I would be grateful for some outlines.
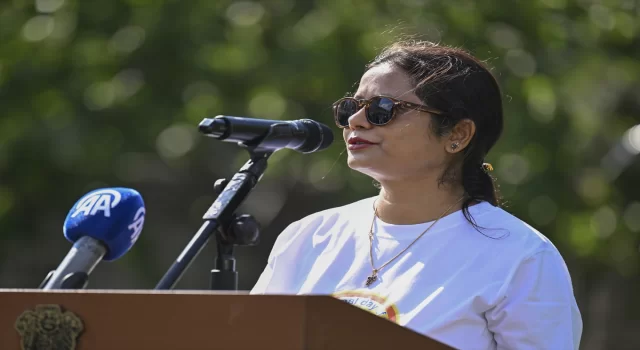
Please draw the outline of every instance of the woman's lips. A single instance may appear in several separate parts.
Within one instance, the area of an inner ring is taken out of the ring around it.
[[[359,150],[375,146],[375,144],[366,143],[363,143],[359,144],[349,144],[348,146],[348,150]]]
[[[349,151],[350,150],[359,150],[368,148],[376,145],[376,143],[374,143],[368,140],[362,138],[356,137],[350,137],[347,142]]]

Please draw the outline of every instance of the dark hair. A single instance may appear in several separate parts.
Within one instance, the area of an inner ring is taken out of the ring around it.
[[[366,67],[367,70],[382,64],[390,64],[401,69],[409,75],[415,88],[415,94],[427,105],[443,111],[443,115],[432,115],[433,133],[439,137],[449,133],[458,122],[464,119],[472,120],[475,124],[476,131],[471,141],[463,152],[461,180],[466,196],[462,207],[465,218],[477,229],[478,227],[469,212],[469,207],[473,202],[486,201],[495,206],[500,206],[495,180],[484,167],[484,158],[500,137],[503,129],[503,114],[501,92],[497,81],[481,61],[462,49],[448,47],[425,41],[403,41],[389,46]],[[457,162],[452,162],[438,181],[442,184],[453,181],[459,181],[456,172]]]

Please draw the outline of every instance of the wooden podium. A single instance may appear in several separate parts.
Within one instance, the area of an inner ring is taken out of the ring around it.
[[[24,349],[70,349],[74,344],[80,350],[149,349],[191,350],[196,349],[365,349],[452,349],[443,344],[329,296],[291,296],[249,295],[245,293],[223,293],[204,291],[131,291],[101,290],[61,291],[23,290],[0,290],[0,350],[21,350],[24,338],[33,345]],[[59,347],[53,347],[47,337],[54,337]]]

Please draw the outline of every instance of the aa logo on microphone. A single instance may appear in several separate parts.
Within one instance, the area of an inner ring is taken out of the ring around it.
[[[72,218],[81,214],[94,216],[98,211],[102,211],[105,217],[110,217],[111,213],[110,210],[116,207],[121,200],[121,194],[115,190],[106,189],[93,192],[81,199],[77,204],[75,208],[75,212],[71,215]]]
[[[144,207],[140,207],[136,213],[134,217],[134,222],[127,227],[134,232],[131,238],[131,242],[132,244],[136,242],[142,230],[144,224],[145,216],[146,211]]]

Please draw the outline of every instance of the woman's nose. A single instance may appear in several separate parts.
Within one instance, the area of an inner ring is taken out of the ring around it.
[[[366,117],[366,107],[363,107],[350,117],[349,117],[348,121],[349,129],[353,130],[360,129],[369,129],[374,126],[373,125],[369,123]]]

